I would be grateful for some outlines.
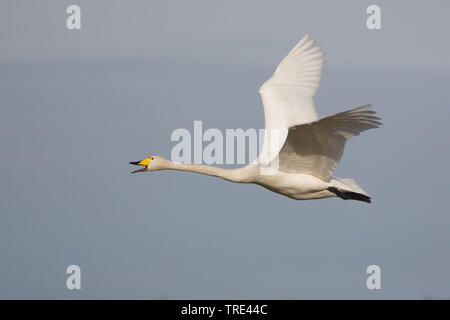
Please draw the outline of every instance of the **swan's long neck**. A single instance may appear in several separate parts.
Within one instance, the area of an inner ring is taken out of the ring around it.
[[[193,172],[204,174],[221,178],[232,182],[247,183],[251,181],[258,169],[251,165],[236,169],[226,169],[218,167],[208,165],[198,164],[186,164],[176,163],[169,160],[169,164],[165,169],[173,170]]]

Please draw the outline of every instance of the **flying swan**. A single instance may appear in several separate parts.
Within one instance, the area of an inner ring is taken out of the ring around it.
[[[259,91],[264,106],[265,124],[264,144],[258,158],[246,166],[236,169],[228,169],[200,164],[190,164],[176,163],[159,156],[150,156],[141,161],[129,163],[144,167],[132,173],[162,170],[166,169],[202,173],[238,183],[252,183],[260,185],[272,191],[297,200],[317,199],[333,197],[371,202],[370,196],[351,179],[338,179],[332,175],[343,154],[346,141],[366,130],[378,127],[381,123],[369,104],[329,116],[319,118],[315,110],[313,98],[318,88],[324,63],[324,54],[307,33],[281,62],[270,79],[263,84]]]

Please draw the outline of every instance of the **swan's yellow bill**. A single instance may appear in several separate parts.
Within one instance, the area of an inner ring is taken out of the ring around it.
[[[131,173],[134,173],[143,171],[147,171],[146,170],[151,160],[151,159],[152,158],[148,157],[144,159],[143,160],[134,162],[130,162],[130,164],[135,165],[139,165],[144,166],[144,168],[136,170]]]

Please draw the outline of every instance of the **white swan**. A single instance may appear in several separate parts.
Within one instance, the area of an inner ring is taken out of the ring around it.
[[[261,153],[257,159],[248,165],[237,169],[226,169],[207,165],[174,163],[159,156],[150,156],[140,161],[129,164],[145,166],[133,173],[168,169],[201,173],[222,178],[232,182],[258,184],[270,190],[297,200],[315,199],[331,197],[339,197],[343,199],[352,199],[370,203],[372,198],[351,179],[339,179],[331,176],[342,156],[346,141],[368,129],[376,128],[381,124],[373,111],[369,110],[370,104],[319,119],[315,110],[313,98],[318,88],[324,61],[324,54],[320,47],[315,46],[308,33],[289,53],[281,62],[270,79],[263,84],[259,91],[263,101],[266,127],[264,143]]]

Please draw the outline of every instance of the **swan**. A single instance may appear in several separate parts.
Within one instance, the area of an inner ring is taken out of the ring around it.
[[[143,167],[131,173],[164,170],[176,170],[200,173],[221,178],[235,183],[253,183],[293,199],[302,200],[338,197],[345,200],[350,199],[371,203],[371,197],[352,179],[342,179],[331,176],[343,155],[346,141],[366,130],[379,127],[381,123],[369,104],[329,116],[319,118],[315,110],[313,98],[318,88],[324,63],[324,54],[307,33],[279,64],[274,73],[259,89],[264,109],[265,123],[264,142],[260,155],[251,163],[243,167],[235,169],[227,169],[208,165],[177,163],[158,156],[149,156],[143,160],[129,163]]]

